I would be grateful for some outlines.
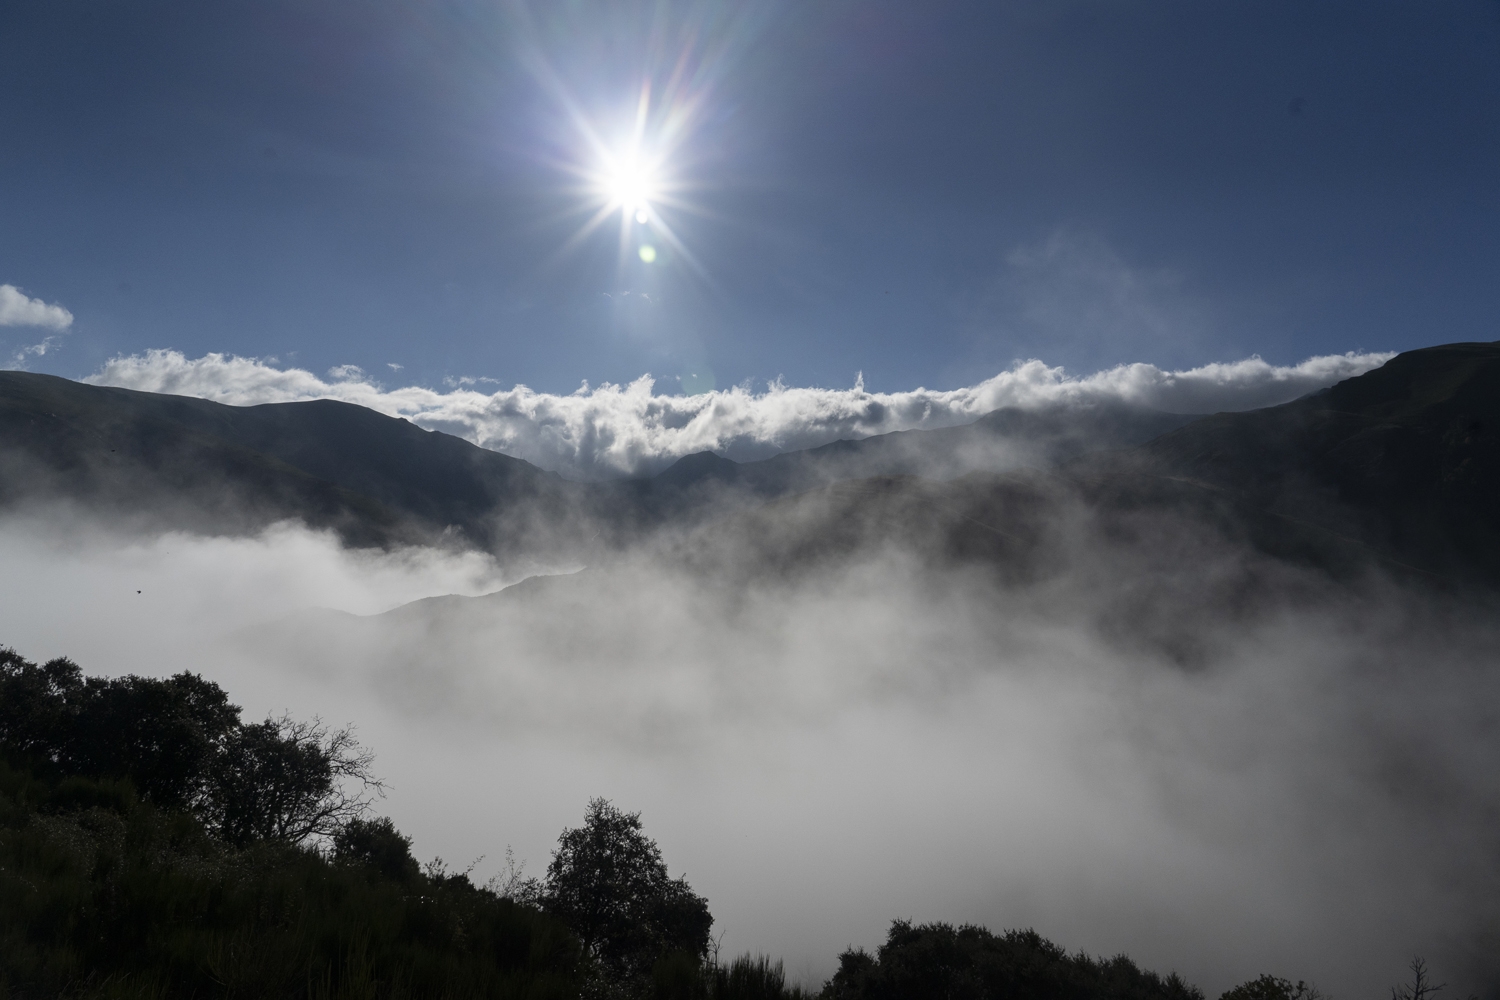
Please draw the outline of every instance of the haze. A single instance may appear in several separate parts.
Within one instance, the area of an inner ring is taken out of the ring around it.
[[[512,606],[450,598],[358,619],[430,593],[483,593],[504,579],[489,559],[428,551],[348,552],[330,538],[285,525],[254,539],[118,538],[101,526],[9,517],[0,528],[7,573],[30,584],[7,600],[0,627],[29,656],[71,655],[91,670],[158,674],[191,668],[223,683],[252,715],[287,709],[357,724],[393,788],[380,808],[416,837],[418,854],[494,874],[508,845],[536,873],[587,797],[602,794],[641,811],[671,864],[710,898],[725,951],[779,954],[807,982],[820,983],[845,945],[873,946],[895,916],[1033,927],[1072,946],[1177,970],[1212,993],[1265,971],[1311,980],[1340,997],[1384,989],[1415,951],[1478,980],[1496,973],[1479,935],[1497,916],[1490,824],[1497,802],[1491,662],[1493,615],[1433,605],[1375,577],[1351,594],[1311,574],[1270,565],[1281,598],[1247,607],[1171,592],[1129,553],[1075,530],[1082,552],[1067,575],[1039,588],[999,589],[978,575],[932,572],[891,551],[821,568],[792,584],[706,590],[648,551],[567,577],[563,600]],[[1174,601],[1172,642],[1119,624],[1117,578],[1130,573]],[[1176,537],[1233,577],[1245,556],[1205,538]]]

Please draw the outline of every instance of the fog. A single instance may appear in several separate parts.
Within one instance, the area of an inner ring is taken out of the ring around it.
[[[378,807],[415,838],[415,851],[486,878],[502,866],[507,845],[539,875],[557,835],[596,794],[641,813],[671,867],[709,899],[724,954],[757,951],[784,958],[793,977],[819,984],[846,945],[877,946],[894,917],[1034,928],[1063,945],[1179,972],[1210,995],[1264,972],[1311,981],[1337,998],[1384,994],[1417,953],[1455,990],[1492,993],[1500,983],[1497,818],[1500,796],[1493,608],[1424,597],[1376,575],[1343,584],[1262,559],[1180,526],[1166,530],[1193,573],[1174,577],[1080,525],[1063,569],[1011,587],[976,569],[936,568],[894,548],[859,552],[789,576],[714,582],[654,548],[518,587],[489,557],[422,550],[347,552],[331,537],[284,524],[254,538],[123,537],[78,517],[0,519],[0,555],[8,576],[0,639],[34,660],[69,654],[90,674],[201,672],[224,685],[250,717],[281,711],[357,724],[391,790]]]

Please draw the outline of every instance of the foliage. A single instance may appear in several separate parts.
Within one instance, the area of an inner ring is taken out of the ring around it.
[[[712,919],[705,900],[693,892],[684,878],[671,879],[658,846],[642,832],[639,813],[625,813],[600,797],[589,802],[583,827],[563,831],[546,876],[541,897],[544,909],[563,920],[577,934],[585,950],[609,977],[625,981],[646,976],[661,957],[678,950],[700,961],[708,955]]]
[[[214,763],[207,815],[213,828],[224,840],[242,846],[260,839],[300,843],[312,836],[330,836],[363,814],[369,805],[365,791],[382,788],[369,771],[374,756],[359,746],[349,728],[331,732],[317,720],[307,724],[284,717],[253,725],[242,725],[231,732]],[[353,781],[361,785],[358,794],[347,790]]]
[[[1261,975],[1255,979],[1239,985],[1221,995],[1220,1000],[1327,1000],[1321,992],[1302,981],[1294,983],[1284,978],[1267,975]]]
[[[368,823],[342,839],[346,856],[341,862],[304,847],[269,840],[241,850],[214,837],[190,813],[166,812],[138,799],[127,783],[82,779],[49,779],[0,763],[0,996],[11,1000],[63,996],[183,998],[335,998],[501,997],[560,998],[578,995],[580,950],[567,928],[531,907],[501,899],[456,874],[432,879],[403,865],[399,880],[381,870],[393,840],[406,845],[387,820]]]
[[[828,1000],[978,1000],[1018,997],[1046,1000],[1202,1000],[1202,992],[1173,974],[1164,978],[1155,973],[1141,970],[1124,955],[1103,961],[1081,954],[1073,955],[1030,930],[995,935],[985,928],[938,923],[918,925],[896,920],[875,957],[859,949],[840,955],[840,967],[823,993]]]
[[[333,857],[340,862],[367,865],[388,878],[400,881],[412,880],[420,873],[420,867],[410,852],[411,838],[400,833],[389,818],[384,817],[374,820],[356,818],[348,823],[332,837]]]
[[[255,724],[242,724],[239,710],[218,685],[188,672],[164,679],[129,676],[111,679],[87,676],[69,659],[56,659],[39,666],[9,649],[0,648],[0,752],[45,774],[128,780],[143,800],[161,809],[190,811],[220,838],[239,847],[265,839],[294,844],[329,835],[365,812],[382,785],[371,774],[372,755],[359,746],[350,728],[331,731],[315,719],[310,724],[284,717]]]
[[[0,750],[49,765],[62,773],[130,779],[144,798],[163,808],[188,809],[201,805],[209,787],[211,766],[239,721],[239,710],[218,686],[189,673],[162,680],[130,676],[114,679],[84,677],[78,665],[62,657],[38,667],[9,649],[0,649]]]
[[[811,995],[799,987],[786,986],[783,966],[780,961],[772,962],[765,956],[753,957],[747,954],[736,959],[727,966],[715,964],[709,971],[709,996],[714,1000],[811,1000]]]

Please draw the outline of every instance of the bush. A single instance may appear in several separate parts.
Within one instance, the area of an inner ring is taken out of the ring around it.
[[[1201,991],[1183,982],[1175,973],[1164,978],[1155,973],[1141,970],[1124,955],[1106,960],[1071,954],[1030,930],[995,935],[983,927],[936,924],[916,925],[896,920],[875,957],[856,949],[840,956],[840,967],[823,991],[830,1000],[992,1000],[1016,998],[1031,1000],[1204,1000]]]
[[[1301,981],[1294,984],[1290,981],[1283,978],[1267,975],[1261,975],[1255,979],[1239,985],[1221,995],[1220,1000],[1325,1000],[1322,994],[1314,988]]]
[[[786,987],[783,964],[779,961],[773,962],[766,956],[753,957],[747,954],[736,959],[727,966],[715,965],[710,971],[710,1000],[810,1000],[810,995],[798,987]]]
[[[375,864],[340,864],[307,847],[265,841],[241,850],[212,837],[190,813],[170,813],[119,795],[119,784],[72,779],[66,783],[0,764],[0,995],[13,1000],[62,996],[151,996],[160,1000],[229,998],[440,997],[575,998],[580,984],[580,948],[568,929],[536,909],[505,900],[455,874],[432,878],[404,866],[401,880],[390,878]],[[357,827],[344,842],[380,861],[408,842],[386,820]]]
[[[340,862],[365,865],[388,878],[399,881],[409,881],[420,873],[419,865],[410,852],[411,838],[401,834],[390,819],[382,817],[376,820],[354,819],[334,835],[332,842],[334,859]]]

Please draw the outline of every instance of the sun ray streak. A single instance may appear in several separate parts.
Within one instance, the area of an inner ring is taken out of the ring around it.
[[[572,138],[572,150],[543,160],[578,183],[576,197],[582,224],[563,241],[552,261],[574,254],[598,235],[611,215],[620,213],[616,243],[617,277],[625,282],[642,280],[641,264],[662,272],[653,282],[666,277],[675,266],[715,289],[707,262],[691,249],[697,224],[721,219],[703,200],[717,185],[704,171],[703,149],[692,155],[701,129],[724,118],[728,110],[717,107],[717,92],[727,81],[734,65],[775,18],[769,9],[703,9],[691,18],[653,19],[641,42],[641,60],[631,86],[620,91],[615,114],[602,113],[596,99],[604,95],[587,91],[588,75],[567,79],[541,43],[546,27],[526,14],[531,44],[523,57],[530,72],[554,102]],[[557,213],[554,224],[562,224],[568,213]]]

